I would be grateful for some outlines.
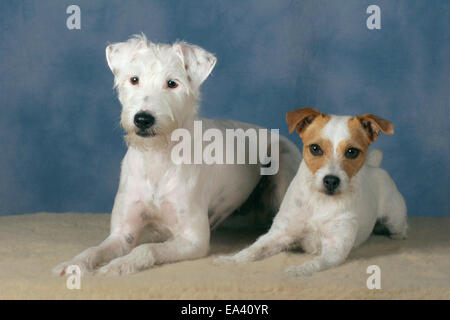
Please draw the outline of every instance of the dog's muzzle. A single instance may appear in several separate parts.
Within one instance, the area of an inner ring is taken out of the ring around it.
[[[134,123],[138,130],[136,134],[142,137],[146,137],[154,135],[152,130],[148,130],[153,126],[155,122],[155,119],[150,113],[142,111],[137,113],[134,117]]]
[[[336,176],[332,175],[328,175],[323,178],[323,184],[325,188],[326,194],[331,195],[333,195],[338,187],[339,187],[340,181],[340,179]]]

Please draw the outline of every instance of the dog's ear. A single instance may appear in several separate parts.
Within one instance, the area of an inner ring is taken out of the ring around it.
[[[119,69],[122,55],[121,51],[125,50],[124,49],[125,42],[120,42],[122,43],[118,43],[112,44],[107,46],[105,51],[106,55],[106,59],[109,67],[113,74],[116,75]]]
[[[203,83],[203,82],[209,75],[213,69],[217,61],[217,59],[214,55],[203,49],[197,46],[188,44],[183,42],[178,42],[173,45],[174,50],[181,58],[187,73],[191,81],[198,87]]]
[[[381,118],[372,114],[366,114],[362,115],[355,116],[360,122],[369,139],[370,142],[374,142],[378,137],[380,131],[384,133],[389,135],[394,133],[394,128],[393,123],[389,121]]]
[[[320,111],[313,109],[309,107],[306,107],[301,109],[289,111],[286,115],[286,120],[288,125],[289,133],[292,133],[295,129],[299,135],[305,130],[307,126],[311,124],[315,117],[322,114]]]
[[[149,46],[149,43],[145,35],[142,33],[134,35],[128,40],[124,42],[120,42],[112,44],[107,46],[105,50],[107,63],[112,72],[116,76],[121,67],[128,63],[127,58],[129,58],[131,52],[136,52]]]

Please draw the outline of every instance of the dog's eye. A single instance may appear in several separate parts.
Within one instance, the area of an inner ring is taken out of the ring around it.
[[[134,76],[130,78],[130,82],[132,85],[136,85],[139,84],[139,78],[136,76]]]
[[[323,152],[319,145],[315,144],[313,144],[309,146],[309,149],[312,155],[316,156],[320,156],[323,155]]]
[[[172,80],[168,80],[167,83],[168,88],[173,89],[177,87],[178,87],[178,83]]]
[[[360,153],[360,150],[356,148],[351,148],[347,149],[347,150],[345,154],[345,157],[349,159],[354,159],[358,157]]]

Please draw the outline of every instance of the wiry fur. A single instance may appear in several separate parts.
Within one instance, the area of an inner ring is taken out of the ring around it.
[[[73,264],[79,265],[84,272],[89,272],[105,263],[98,271],[103,274],[124,274],[133,273],[160,264],[202,257],[208,253],[211,224],[217,225],[244,203],[260,180],[260,165],[222,165],[218,164],[176,165],[171,161],[171,151],[175,143],[171,141],[171,134],[175,128],[184,128],[192,133],[194,120],[203,120],[203,129],[216,128],[223,132],[228,128],[260,128],[254,125],[233,121],[203,119],[198,116],[201,83],[208,77],[216,62],[215,56],[199,47],[182,42],[178,42],[172,45],[151,43],[141,34],[125,42],[113,44],[106,48],[107,63],[115,76],[114,82],[122,107],[121,124],[125,130],[128,149],[122,163],[120,182],[111,216],[111,235],[98,246],[87,249],[71,260],[56,267],[53,272],[64,274],[66,267]],[[284,150],[279,157],[279,173],[271,177],[273,205],[277,209],[298,165],[301,157],[296,147],[284,137],[280,137],[280,149]],[[134,116],[143,110],[154,115],[155,123],[149,130],[149,137],[138,136],[133,120]],[[149,243],[143,243],[143,229],[151,229],[153,236]],[[178,88],[170,89],[165,86],[170,78],[178,83]],[[132,85],[129,78],[139,76],[139,85]]]

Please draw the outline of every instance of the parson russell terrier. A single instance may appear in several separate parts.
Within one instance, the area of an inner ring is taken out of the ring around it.
[[[110,234],[100,245],[89,248],[70,260],[55,267],[53,272],[63,275],[69,265],[78,265],[83,273],[95,271],[101,274],[130,274],[160,264],[204,257],[209,251],[210,229],[218,225],[250,197],[253,203],[255,191],[264,203],[265,208],[272,207],[275,214],[302,158],[296,146],[286,138],[281,136],[277,140],[280,152],[267,144],[262,154],[272,151],[270,165],[280,169],[272,175],[266,175],[262,184],[261,170],[269,163],[243,164],[222,164],[214,163],[174,164],[172,151],[178,143],[173,141],[173,134],[177,129],[188,133],[194,144],[200,142],[194,130],[197,121],[201,121],[203,127],[224,135],[229,130],[260,130],[258,126],[237,121],[204,119],[198,116],[201,84],[206,80],[216,64],[216,56],[199,47],[182,42],[171,44],[160,44],[149,42],[143,34],[122,42],[109,45],[106,49],[107,62],[115,77],[114,81],[122,107],[121,123],[126,132],[127,152],[122,162],[120,181],[112,212]],[[247,158],[251,151],[245,150]]]
[[[391,122],[371,114],[360,115],[355,117],[326,115],[310,107],[288,112],[286,117],[290,133],[296,130],[303,142],[303,159],[298,170],[287,191],[285,197],[269,231],[249,247],[232,256],[224,256],[216,259],[216,263],[233,263],[247,262],[266,258],[290,247],[299,246],[308,253],[318,254],[314,259],[299,266],[290,267],[286,271],[301,275],[307,275],[336,266],[344,262],[352,248],[361,244],[370,236],[376,223],[381,223],[393,239],[402,239],[406,237],[407,227],[407,212],[405,201],[387,172],[379,167],[382,159],[382,152],[376,149],[368,155],[369,145],[378,138],[379,133],[393,134],[394,130]]]

